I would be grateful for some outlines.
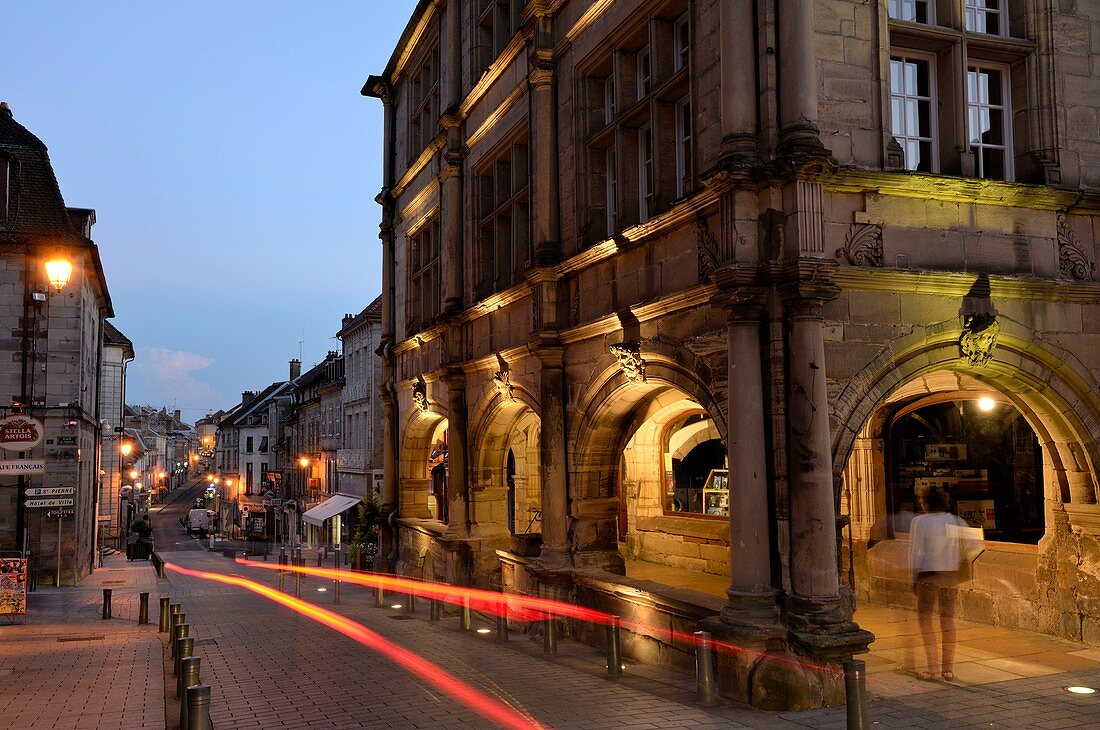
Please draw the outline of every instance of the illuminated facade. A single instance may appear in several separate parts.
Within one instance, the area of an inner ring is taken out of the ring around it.
[[[948,489],[989,538],[960,597],[962,616],[1100,642],[1096,569],[1100,416],[1100,293],[1094,270],[1100,179],[1100,100],[1088,67],[1098,21],[1054,2],[845,2],[834,0],[658,0],[641,2],[420,2],[385,71],[364,86],[385,108],[383,215],[383,396],[386,406],[384,500],[398,527],[385,549],[396,570],[429,578],[554,593],[582,602],[663,613],[661,622],[692,631],[699,625],[769,652],[762,658],[724,660],[720,680],[727,695],[756,704],[801,707],[836,701],[843,687],[831,667],[872,640],[852,619],[855,600],[913,602],[898,572],[914,493],[933,484]],[[693,602],[630,576],[641,563],[730,577],[725,603]],[[688,667],[692,657],[653,636],[630,643],[638,658]],[[776,669],[790,653],[816,666],[801,673]]]

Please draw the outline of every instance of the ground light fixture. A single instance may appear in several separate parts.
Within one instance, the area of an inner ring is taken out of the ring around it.
[[[476,630],[476,633],[485,635],[491,633],[492,630],[488,628],[483,627]]]
[[[394,609],[400,609],[404,608],[402,604],[391,604],[391,608]]]
[[[996,403],[993,398],[986,396],[978,399],[978,406],[981,411],[986,412],[991,412],[995,407]]]
[[[1074,685],[1076,686],[1069,686],[1062,688],[1066,691],[1072,694],[1086,696],[1095,694],[1099,691],[1093,687]]]

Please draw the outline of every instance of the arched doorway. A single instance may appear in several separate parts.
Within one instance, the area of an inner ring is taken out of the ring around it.
[[[489,406],[475,433],[474,475],[471,505],[471,530],[477,536],[510,547],[520,554],[535,556],[541,543],[541,501],[542,495],[539,465],[540,419],[529,401],[518,396],[506,399],[498,395]]]
[[[446,524],[447,516],[446,498],[448,459],[447,435],[448,420],[440,414],[428,411],[413,416],[407,424],[401,450],[400,475],[399,513],[404,518],[437,520]]]

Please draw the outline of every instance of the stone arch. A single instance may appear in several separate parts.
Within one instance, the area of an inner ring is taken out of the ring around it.
[[[479,417],[473,430],[471,461],[471,529],[478,537],[497,536],[505,539],[512,531],[508,519],[508,486],[506,468],[509,451],[513,454],[515,466],[514,486],[515,490],[514,525],[518,531],[541,506],[539,443],[541,423],[537,402],[528,391],[515,386],[509,398],[496,391],[479,411]]]
[[[622,483],[624,456],[628,445],[641,428],[649,429],[650,440],[656,437],[668,421],[692,410],[709,414],[723,439],[726,432],[725,416],[719,398],[700,376],[704,372],[684,364],[692,357],[673,357],[676,353],[643,351],[646,378],[630,377],[615,363],[604,368],[578,401],[570,428],[569,483],[571,516],[570,536],[574,565],[596,565],[621,573],[624,563],[618,551],[618,524],[625,520],[618,490],[630,487]]]
[[[1095,503],[1098,456],[1094,434],[1100,433],[1100,405],[1096,383],[1074,355],[1049,344],[1040,342],[1034,333],[1008,318],[999,318],[1002,330],[991,360],[982,367],[972,367],[959,357],[958,338],[961,333],[957,320],[945,321],[888,344],[881,353],[849,382],[837,399],[833,415],[837,424],[833,442],[834,474],[841,475],[856,439],[878,410],[899,388],[935,371],[962,373],[998,391],[1023,414],[1040,439],[1053,481],[1048,487],[1050,496],[1062,502]]]
[[[434,404],[426,412],[415,408],[404,419],[398,468],[399,478],[399,503],[401,516],[413,518],[429,518],[433,516],[429,495],[429,460],[433,446],[440,440],[448,425],[446,414]]]

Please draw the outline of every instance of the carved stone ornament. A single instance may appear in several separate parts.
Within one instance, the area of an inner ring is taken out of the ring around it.
[[[1095,281],[1095,265],[1087,256],[1084,247],[1069,227],[1064,216],[1059,214],[1057,221],[1057,241],[1059,257],[1060,272],[1063,277],[1070,278],[1080,281]]]
[[[420,378],[413,386],[412,400],[417,410],[423,413],[428,411],[430,405],[426,393],[426,383]]]
[[[627,379],[634,383],[646,383],[646,361],[642,358],[639,343],[622,343],[610,345],[610,351],[617,359],[620,367]]]
[[[514,401],[514,387],[510,382],[510,373],[506,370],[495,372],[493,378],[493,383],[503,400],[508,401]]]
[[[847,234],[844,246],[835,252],[837,259],[844,258],[850,265],[857,266],[882,267],[883,263],[882,230],[881,226],[874,224],[854,224]]]
[[[977,314],[965,316],[963,331],[959,341],[961,355],[971,367],[983,367],[991,360],[997,343],[1000,327],[994,315],[981,315]]]
[[[705,217],[700,216],[697,223],[697,243],[699,263],[699,280],[704,280],[720,265],[717,234],[710,230]]]
[[[580,296],[579,285],[574,285],[571,297],[569,311],[569,326],[576,326],[580,321]]]

